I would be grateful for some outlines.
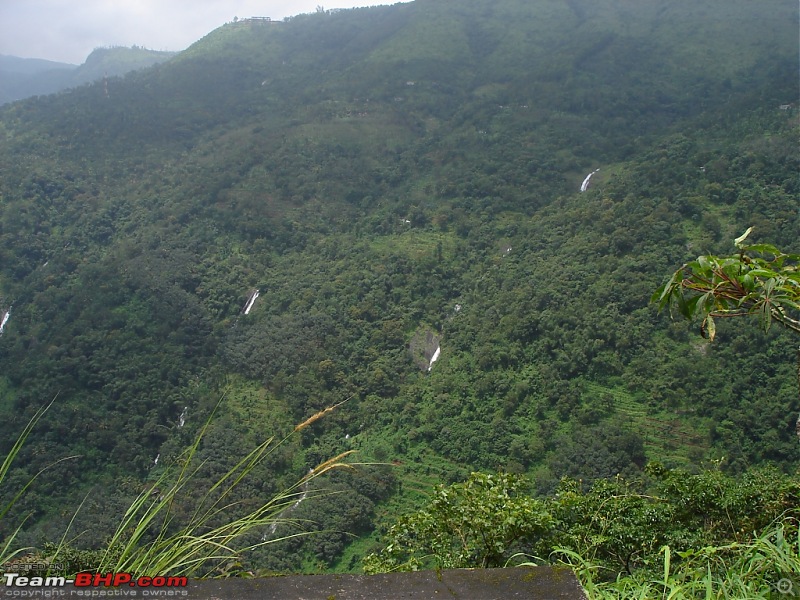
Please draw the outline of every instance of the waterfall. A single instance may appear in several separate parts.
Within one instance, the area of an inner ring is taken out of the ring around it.
[[[589,182],[592,176],[600,170],[599,168],[594,171],[588,174],[581,185],[580,191],[585,192],[588,188]]]
[[[256,300],[259,296],[260,292],[259,290],[255,290],[252,294],[248,302],[245,307],[244,312],[245,315],[249,314],[249,313],[253,306]]]
[[[4,329],[9,319],[10,315],[10,309],[11,311],[10,307],[5,313],[3,316],[2,320],[0,323],[0,335],[2,335]]]
[[[262,535],[261,541],[266,541],[276,533],[277,529],[285,515],[287,515],[297,508],[307,497],[309,485],[311,480],[307,479],[302,486],[302,492],[292,505],[283,510],[274,518],[274,522],[270,525],[269,532]],[[309,474],[313,472],[313,469],[310,469]]]
[[[430,373],[433,363],[435,362],[439,359],[440,355],[440,346],[437,346],[436,350],[435,351],[430,360],[427,371],[428,370]]]

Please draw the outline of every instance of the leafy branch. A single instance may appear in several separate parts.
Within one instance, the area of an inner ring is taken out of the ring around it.
[[[701,334],[713,341],[716,331],[715,318],[723,318],[754,315],[759,317],[765,330],[775,321],[800,335],[800,254],[788,254],[769,244],[745,245],[745,241],[752,231],[752,227],[734,241],[739,253],[728,257],[701,256],[678,269],[665,284],[656,290],[650,301],[659,303],[659,310],[676,308],[686,319],[701,318]]]

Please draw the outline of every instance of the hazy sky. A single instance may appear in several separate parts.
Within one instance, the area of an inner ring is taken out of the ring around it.
[[[327,9],[395,3],[399,0],[331,0],[330,4],[320,0],[0,0],[0,54],[31,58],[39,58],[76,64],[82,63],[91,51],[96,47],[137,45],[156,50],[182,50],[211,31],[236,17],[267,16],[276,19],[313,11],[320,5]]]

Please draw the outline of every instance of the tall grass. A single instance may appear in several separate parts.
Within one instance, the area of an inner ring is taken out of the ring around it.
[[[210,417],[192,445],[179,457],[177,476],[168,470],[155,483],[152,489],[142,492],[128,508],[111,540],[98,568],[101,572],[112,571],[154,576],[159,574],[207,576],[224,563],[237,559],[241,554],[257,547],[307,533],[302,532],[272,539],[263,538],[238,548],[235,544],[250,533],[266,530],[281,519],[281,514],[304,493],[310,481],[334,469],[348,467],[342,460],[353,452],[345,452],[320,464],[294,484],[243,516],[235,519],[226,519],[226,514],[234,510],[237,503],[232,498],[234,490],[255,468],[297,433],[335,408],[329,407],[296,426],[290,434],[279,441],[273,436],[261,443],[210,487],[196,504],[186,525],[174,527],[175,515],[174,507],[182,492],[204,464],[195,459],[202,439],[211,421]]]
[[[564,549],[555,551],[561,562],[572,567],[590,598],[607,600],[632,599],[693,600],[774,599],[800,596],[800,534],[797,521],[790,517],[776,523],[750,543],[735,543],[723,546],[707,547],[678,553],[679,562],[674,562],[672,550],[668,546],[662,547],[663,569],[660,577],[654,578],[651,572],[636,572],[632,575],[620,576],[614,581],[602,581],[600,567],[572,551]]]
[[[48,410],[56,398],[54,397],[47,405],[37,410],[28,422],[5,457],[0,468],[0,491],[6,486],[6,479],[11,466],[18,456],[27,439],[38,422]],[[17,556],[30,549],[25,547],[15,548],[15,541],[24,524],[28,517],[24,516],[16,527],[0,545],[0,565],[6,564]],[[69,456],[57,460],[32,476],[11,498],[4,506],[0,506],[0,522],[4,519],[15,505],[39,476],[49,468],[65,460],[69,460],[77,456]]]
[[[138,495],[126,510],[113,534],[102,551],[87,554],[92,564],[81,564],[80,569],[101,572],[128,572],[135,576],[182,575],[203,577],[222,572],[222,565],[238,561],[242,553],[263,545],[306,534],[302,531],[282,537],[256,536],[277,523],[290,520],[280,515],[302,496],[311,498],[316,494],[307,490],[311,481],[334,469],[353,467],[342,461],[354,451],[345,452],[322,463],[296,482],[243,516],[234,519],[230,515],[238,509],[239,502],[233,499],[234,491],[253,470],[293,436],[334,409],[337,405],[319,412],[297,426],[281,440],[271,436],[255,448],[207,489],[201,497],[192,502],[189,483],[197,476],[205,462],[197,458],[201,442],[211,423],[212,413],[190,447],[149,488]],[[60,542],[51,546],[49,556],[43,557],[48,564],[59,564],[61,558],[76,554],[65,534]],[[4,463],[0,476],[0,482],[8,469],[7,465],[19,451],[31,429],[45,411],[40,411],[28,425]],[[4,562],[29,549],[23,548],[11,551],[15,535],[6,542],[0,562]],[[187,501],[193,507],[187,520],[180,524],[176,508],[186,506]],[[19,498],[32,481],[14,497]]]

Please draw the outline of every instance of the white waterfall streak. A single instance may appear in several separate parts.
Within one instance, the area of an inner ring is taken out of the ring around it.
[[[311,479],[307,479],[302,486],[302,492],[295,502],[290,506],[281,511],[275,518],[269,529],[269,532],[262,535],[261,541],[266,541],[276,532],[278,527],[283,521],[284,517],[290,513],[300,505],[308,496],[308,490]],[[309,473],[313,473],[313,469],[309,469]]]
[[[594,171],[588,174],[584,180],[583,181],[581,185],[580,191],[585,192],[588,188],[589,183],[592,176],[600,170],[599,168]]]
[[[10,307],[5,313],[3,316],[2,320],[0,323],[0,335],[2,335],[4,329],[10,317]]]
[[[433,363],[435,362],[439,359],[441,350],[439,345],[436,349],[430,360],[427,371],[428,370],[430,373]]]
[[[253,294],[251,296],[244,310],[245,315],[249,314],[249,313],[253,306],[256,300],[259,296],[260,292],[259,290],[255,290]]]

